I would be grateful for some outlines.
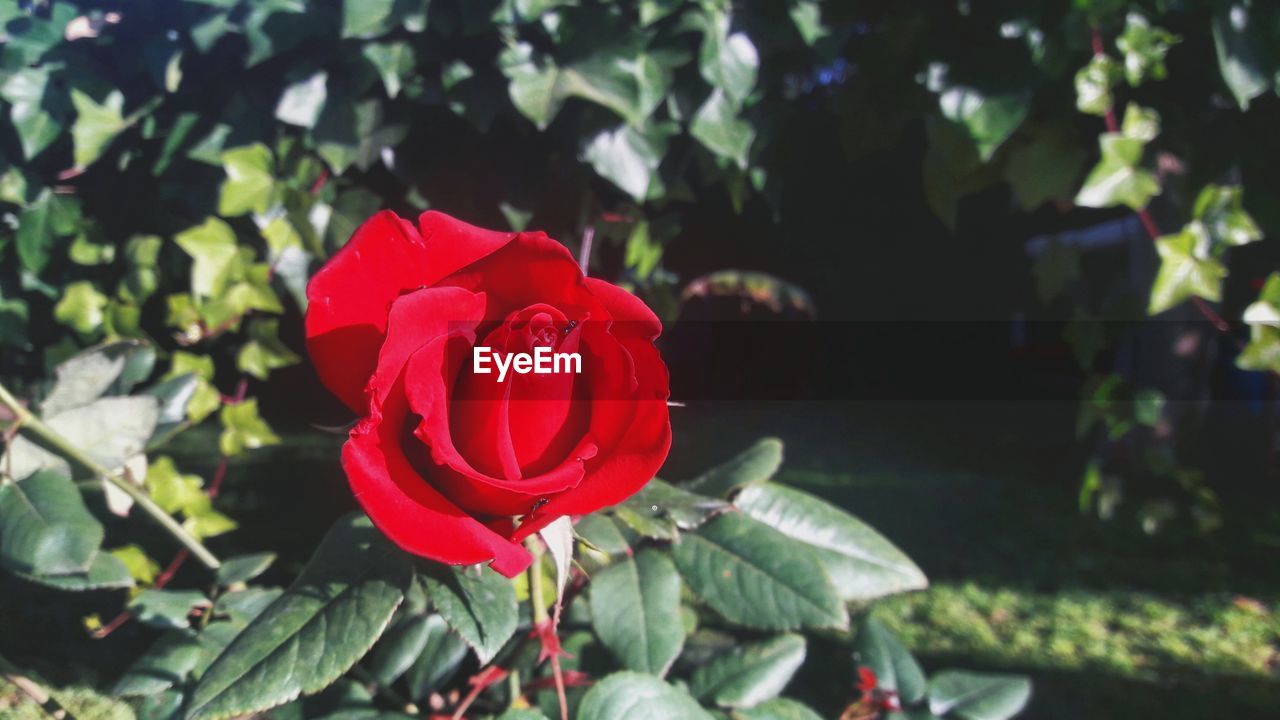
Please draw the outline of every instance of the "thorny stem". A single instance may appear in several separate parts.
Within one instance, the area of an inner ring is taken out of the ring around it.
[[[122,474],[113,472],[88,456],[38,418],[0,383],[0,402],[12,412],[20,429],[35,435],[42,443],[62,456],[114,485],[131,498],[139,507],[178,541],[208,568],[216,570],[220,565],[219,560],[172,517],[157,505],[145,492],[129,481]]]
[[[534,561],[527,570],[528,575],[529,593],[535,632],[552,622],[546,607],[542,604],[543,590],[543,581],[541,569],[541,559],[542,549],[535,534],[526,538],[526,545],[533,556]],[[568,720],[567,696],[558,653],[552,650],[549,656],[556,688],[561,720]],[[590,235],[586,235],[584,241],[589,252]],[[556,626],[552,624],[549,632],[556,633]],[[559,612],[557,608],[555,621],[559,621]]]

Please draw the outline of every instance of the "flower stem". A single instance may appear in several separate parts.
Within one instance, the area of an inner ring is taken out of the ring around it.
[[[44,446],[117,487],[126,494],[147,514],[177,540],[209,569],[216,569],[221,566],[219,560],[171,516],[161,508],[142,490],[119,473],[113,472],[88,456],[37,417],[0,384],[0,403],[12,412],[20,430],[34,435]]]

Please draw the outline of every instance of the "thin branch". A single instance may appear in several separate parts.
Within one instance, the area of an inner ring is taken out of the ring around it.
[[[22,431],[35,435],[43,445],[115,486],[132,498],[135,504],[200,560],[207,568],[216,569],[220,566],[219,560],[171,516],[153,502],[149,495],[119,473],[113,472],[88,456],[37,417],[10,393],[4,386],[0,384],[0,402],[13,413]]]

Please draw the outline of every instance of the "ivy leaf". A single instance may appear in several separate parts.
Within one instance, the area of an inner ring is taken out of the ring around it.
[[[109,469],[121,468],[127,461],[141,453],[154,430],[158,417],[158,406],[154,398],[143,396],[105,397],[88,404],[72,408],[44,418],[48,426],[96,462]],[[22,436],[14,439],[4,460],[15,477],[22,477],[38,469],[51,468],[70,474],[70,467],[64,459],[40,447]]]
[[[159,564],[149,557],[142,548],[132,543],[109,551],[110,555],[124,564],[133,580],[140,585],[151,585],[160,571]]]
[[[342,0],[342,16],[341,37],[346,38],[371,38],[384,34],[392,28],[394,19],[393,12],[397,0]]]
[[[18,258],[23,268],[38,274],[45,268],[51,256],[52,247],[57,235],[53,226],[55,201],[51,192],[44,189],[35,201],[23,209],[19,215],[19,223],[15,238]]]
[[[1198,196],[1194,206],[1193,217],[1203,223],[1213,241],[1232,246],[1239,246],[1251,243],[1262,238],[1262,232],[1243,206],[1243,198],[1241,188],[1237,186],[1221,186],[1209,184]]]
[[[1137,12],[1131,12],[1127,15],[1124,32],[1116,39],[1118,49],[1123,53],[1126,78],[1131,86],[1138,86],[1148,77],[1161,81],[1166,75],[1165,58],[1172,45],[1178,42],[1178,37],[1160,27],[1152,26],[1146,17]]]
[[[1245,370],[1280,372],[1280,273],[1272,273],[1267,279],[1257,301],[1250,304],[1243,313],[1243,319],[1251,327],[1251,339],[1237,358],[1237,365]]]
[[[284,91],[279,100],[275,110],[275,117],[282,122],[310,129],[315,127],[327,97],[327,74],[321,70],[306,78],[290,84]]]
[[[108,298],[96,289],[91,281],[83,280],[70,283],[65,286],[62,297],[54,308],[54,318],[60,323],[83,335],[92,335],[102,328],[105,318],[104,311],[108,304]]]
[[[805,660],[806,644],[804,637],[793,634],[784,634],[766,641],[733,648],[695,671],[690,682],[691,693],[698,698],[725,707],[752,707],[779,695]]]
[[[265,214],[272,200],[272,189],[274,185],[273,162],[271,151],[260,142],[227,150],[221,154],[221,161],[227,176],[220,187],[218,213],[228,217],[241,215],[251,211]]]
[[[1136,139],[1145,143],[1153,140],[1159,135],[1161,127],[1159,114],[1156,110],[1140,106],[1135,103],[1130,103],[1126,106],[1126,110],[1121,125],[1121,134],[1126,137]]]
[[[695,114],[690,125],[690,135],[718,156],[731,160],[740,168],[746,168],[748,153],[755,136],[755,131],[749,123],[737,117],[732,105],[722,90],[715,89]]]
[[[107,95],[102,104],[98,104],[91,96],[73,87],[71,91],[71,99],[76,111],[77,115],[72,127],[72,133],[74,144],[74,160],[76,168],[84,168],[96,161],[114,138],[130,124],[123,115],[124,95],[118,90],[113,90]]]
[[[60,363],[55,369],[55,382],[41,405],[42,416],[50,417],[69,409],[89,404],[111,390],[126,391],[139,381],[149,376],[154,365],[155,353],[149,346],[132,340],[92,347]]]
[[[944,670],[931,678],[928,685],[929,709],[934,715],[961,718],[965,720],[1007,720],[1022,711],[1030,697],[1032,685],[1027,678],[1020,676],[992,674],[955,670]]]
[[[987,162],[1021,124],[1028,114],[1031,94],[1027,91],[987,92],[973,86],[954,85],[942,90],[938,98],[943,116],[964,126],[973,140],[982,161]]]
[[[234,231],[223,221],[210,216],[200,225],[182,232],[175,237],[175,241],[194,261],[191,277],[192,294],[202,298],[217,297],[224,293],[233,275],[239,271],[240,254]]]
[[[602,131],[589,141],[583,153],[583,159],[591,164],[597,173],[621,189],[638,202],[643,202],[649,191],[667,147],[667,132],[644,134],[632,126],[624,125],[611,130]]]
[[[336,523],[292,586],[257,616],[227,647],[202,676],[191,694],[186,717],[190,720],[226,717],[260,712],[292,700],[300,694],[316,692],[331,684],[363,656],[380,636],[402,599],[412,576],[410,565],[400,553],[389,546],[364,515],[353,514]]]
[[[23,68],[11,73],[0,87],[0,97],[10,104],[9,115],[20,142],[24,157],[28,160],[32,160],[62,134],[63,124],[60,114],[52,111],[46,106],[46,91],[51,74],[47,67],[35,68]]]
[[[577,720],[647,720],[651,718],[679,718],[683,720],[713,720],[712,716],[706,711],[683,690],[672,686],[653,676],[632,672],[621,672],[610,675],[594,685],[584,696],[578,710]]]
[[[854,658],[857,663],[870,669],[875,673],[879,687],[885,690],[896,692],[904,705],[914,704],[925,696],[926,680],[921,666],[896,637],[876,619],[868,615],[860,622],[854,646]]]
[[[830,34],[830,29],[821,22],[821,5],[815,0],[792,0],[789,4],[788,13],[805,44],[812,47],[820,40]]]
[[[1033,263],[1032,272],[1036,280],[1037,295],[1043,303],[1047,303],[1059,296],[1080,274],[1080,251],[1077,247],[1060,241],[1052,239],[1042,253],[1036,256]]]
[[[404,79],[412,76],[416,62],[412,45],[403,41],[380,43],[367,43],[362,49],[362,54],[377,68],[388,97],[393,99],[397,97],[403,87]],[[445,88],[449,89],[450,85],[446,83]]]
[[[589,586],[592,624],[601,641],[618,659],[624,668],[663,677],[679,654],[684,642],[684,628],[679,619],[681,582],[674,565],[666,555],[653,549],[644,549],[632,558],[626,558],[596,573]]]
[[[237,403],[226,404],[221,408],[220,416],[224,429],[219,440],[219,448],[223,454],[233,458],[248,449],[255,449],[280,443],[280,439],[259,415],[256,397]]]
[[[1114,60],[1105,55],[1094,55],[1086,66],[1075,74],[1076,105],[1079,112],[1103,117],[1113,106],[1112,87],[1120,76],[1121,70]]]
[[[1087,177],[1075,200],[1076,204],[1087,207],[1105,208],[1123,204],[1136,211],[1145,207],[1149,199],[1160,192],[1160,184],[1153,173],[1136,167],[1142,156],[1144,145],[1142,140],[1115,133],[1107,133],[1100,136],[1101,159]]]
[[[536,56],[533,47],[524,41],[505,49],[499,57],[499,68],[509,80],[508,92],[512,102],[518,110],[541,130],[545,129],[555,117],[563,103],[564,96],[557,86],[559,79],[559,71],[552,59]]]
[[[700,494],[717,497],[726,497],[735,490],[765,482],[776,473],[783,460],[783,444],[781,440],[773,437],[765,437],[740,454],[683,484],[685,488]]]
[[[730,19],[727,14],[717,12],[707,20],[699,55],[699,69],[702,76],[709,84],[721,91],[735,110],[740,107],[755,85],[759,66],[759,57],[755,46],[744,32],[730,33]]]
[[[673,556],[682,576],[696,595],[731,622],[751,627],[774,629],[792,629],[800,627],[837,628],[847,627],[848,619],[843,602],[812,548],[788,537],[772,527],[740,513],[727,513],[717,517],[696,531],[684,534],[674,547]]]
[[[250,323],[248,331],[249,341],[244,344],[237,356],[237,368],[261,380],[266,380],[272,370],[288,367],[301,361],[299,356],[292,352],[278,337],[279,321],[274,319],[255,319]]]
[[[1156,241],[1156,248],[1161,260],[1161,265],[1151,290],[1148,314],[1157,315],[1193,297],[1200,297],[1214,302],[1220,299],[1222,281],[1227,272],[1226,267],[1209,254],[1209,238],[1205,229],[1198,221],[1193,221],[1176,235],[1163,236]]]
[[[441,615],[475,651],[481,664],[487,664],[515,632],[518,612],[514,587],[510,582],[487,567],[480,566],[458,569],[442,566],[423,576],[428,594]]]
[[[66,575],[87,572],[98,553],[104,534],[103,527],[88,511],[75,484],[65,475],[51,470],[41,470],[26,478],[0,486],[0,560],[6,567],[21,573],[40,575]]]
[[[764,484],[744,489],[734,500],[734,504],[752,517],[813,548],[844,600],[869,600],[900,592],[925,588],[929,584],[922,571],[900,550],[875,530],[857,518],[816,497],[784,485]]]
[[[1049,130],[1035,135],[1033,141],[1017,144],[1011,148],[1003,172],[1012,189],[1015,200],[1022,209],[1032,211],[1049,200],[1068,199],[1072,197],[1086,159],[1084,151],[1064,133]]]
[[[1252,4],[1245,2],[1224,2],[1215,4],[1212,15],[1211,25],[1219,68],[1223,79],[1242,110],[1248,110],[1251,101],[1271,88],[1273,81],[1266,62],[1267,52],[1261,29],[1255,21]]]

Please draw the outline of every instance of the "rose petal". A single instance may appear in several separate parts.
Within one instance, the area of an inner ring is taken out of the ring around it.
[[[614,321],[615,329],[625,330],[627,334],[632,334],[649,339],[657,338],[661,332],[661,323],[651,309],[637,296],[611,283],[589,277],[584,280],[587,287],[596,299],[602,303]]]
[[[376,214],[359,227],[348,242],[309,282],[306,328],[308,350],[321,380],[342,401],[358,413],[364,413],[367,403],[363,390],[377,363],[378,353],[386,334],[389,306],[403,291],[423,286],[429,263],[425,245],[413,226],[388,210]]]
[[[419,227],[431,259],[430,271],[425,283],[432,286],[442,279],[491,254],[516,239],[518,233],[492,231],[469,224],[437,211],[428,211],[419,216]]]

